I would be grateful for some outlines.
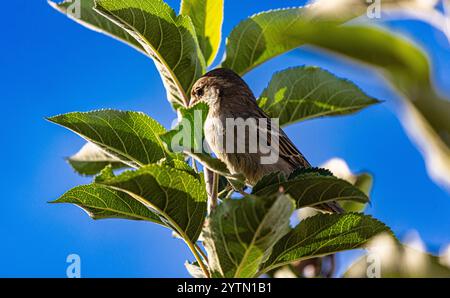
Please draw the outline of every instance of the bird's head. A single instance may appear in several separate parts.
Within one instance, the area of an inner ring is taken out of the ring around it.
[[[224,98],[237,98],[240,96],[245,96],[253,98],[255,97],[248,86],[240,76],[230,69],[222,68],[218,68],[207,73],[203,76],[193,85],[191,93],[190,106],[191,106],[199,102],[204,102],[210,106],[210,107],[219,104],[220,100]]]

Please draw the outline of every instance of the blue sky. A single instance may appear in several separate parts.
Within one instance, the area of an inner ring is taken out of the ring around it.
[[[44,117],[67,112],[107,108],[144,111],[168,128],[175,116],[165,99],[165,91],[153,64],[149,59],[123,44],[82,27],[54,11],[42,0],[16,0],[3,3],[5,13],[0,21],[3,41],[0,50],[0,78],[3,117],[1,154],[5,166],[1,174],[2,204],[0,220],[0,277],[65,277],[66,257],[73,253],[80,254],[83,277],[180,277],[187,276],[183,263],[192,257],[182,242],[172,238],[169,230],[147,223],[119,220],[91,221],[81,209],[68,205],[50,205],[46,202],[57,198],[67,190],[79,184],[87,184],[89,179],[78,177],[62,159],[76,152],[85,143],[79,137],[61,128],[44,121]],[[307,47],[275,59],[253,71],[245,77],[258,96],[274,72],[291,66],[306,65],[320,66],[338,75],[352,80],[370,95],[386,101],[382,104],[368,109],[354,116],[320,119],[294,125],[287,129],[287,133],[313,164],[318,165],[332,157],[340,157],[346,160],[353,171],[371,171],[376,179],[372,198],[373,204],[367,211],[388,224],[400,237],[412,229],[417,230],[429,248],[436,252],[442,245],[450,243],[450,196],[428,178],[421,155],[405,134],[396,116],[399,106],[392,91],[388,89],[378,77],[366,69],[315,52]],[[413,22],[391,22],[391,28],[406,33],[431,53],[434,78],[441,92],[450,95],[450,48],[444,36],[426,25]],[[300,5],[305,1],[245,1],[227,0],[225,11],[224,37],[241,20],[257,11]],[[178,10],[178,1],[167,1]],[[340,260],[347,263],[350,254]]]

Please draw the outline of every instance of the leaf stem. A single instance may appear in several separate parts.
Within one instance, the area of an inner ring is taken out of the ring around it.
[[[221,197],[226,194],[227,196],[231,190],[232,191],[234,192],[234,188],[233,190],[232,187],[228,186],[227,187],[222,190],[222,191],[218,193],[218,197]]]
[[[193,254],[196,260],[201,268],[203,272],[207,278],[210,278],[210,274],[208,269],[205,264],[204,264],[202,259],[197,250],[195,245],[190,241],[185,238],[184,237],[185,242],[188,246]]]
[[[234,188],[233,190],[232,188],[227,194],[225,197],[225,199],[230,199],[235,192]]]
[[[218,174],[217,173],[213,173],[213,182],[212,193],[210,203],[210,213],[217,207],[218,201],[218,196],[219,178],[220,178]]]
[[[208,262],[208,258],[207,256],[199,246],[198,244],[194,244],[196,248],[205,261]]]

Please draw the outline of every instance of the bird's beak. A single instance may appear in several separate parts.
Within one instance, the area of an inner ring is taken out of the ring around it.
[[[195,97],[191,97],[189,101],[189,107],[190,107],[196,104],[197,102],[196,98]]]

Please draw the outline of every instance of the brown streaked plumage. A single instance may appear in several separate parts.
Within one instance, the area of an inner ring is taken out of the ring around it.
[[[262,153],[259,147],[257,153],[250,153],[248,149],[252,144],[246,132],[245,145],[245,153],[228,152],[225,148],[226,126],[226,119],[234,119],[241,118],[245,120],[251,119],[267,121],[267,130],[258,135],[258,141],[261,135],[270,146],[272,140],[271,135],[273,129],[270,118],[258,106],[254,94],[241,77],[229,69],[220,68],[209,72],[199,79],[194,85],[192,89],[190,106],[201,101],[207,103],[209,107],[208,118],[204,127],[206,140],[216,156],[226,164],[232,173],[244,174],[247,184],[252,186],[265,175],[272,172],[281,172],[288,176],[294,169],[312,167],[309,163],[287,136],[280,127],[278,132],[279,140],[279,158],[274,164],[261,164]],[[321,205],[320,209],[327,211],[338,212],[342,209],[335,203]],[[234,134],[235,150],[237,141],[237,130]],[[262,130],[258,126],[258,131]]]

